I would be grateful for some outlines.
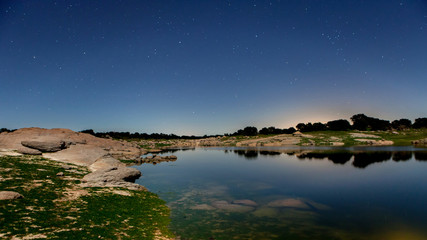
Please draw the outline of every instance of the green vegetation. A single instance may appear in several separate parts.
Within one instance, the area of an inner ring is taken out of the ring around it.
[[[360,139],[375,140],[380,140],[393,141],[393,145],[398,146],[406,146],[411,145],[411,141],[427,138],[427,129],[406,129],[408,130],[394,131],[366,131],[362,132],[358,131],[319,131],[307,133],[308,137],[302,137],[300,145],[314,144],[319,146],[324,145],[333,145],[334,142],[340,142],[344,143],[344,146],[349,146],[362,145],[363,143]],[[368,136],[358,137],[351,134],[364,134]]]
[[[157,142],[159,143],[155,143],[155,147],[158,148],[167,147],[172,145],[173,144],[167,143],[163,143],[159,142],[161,143]]]
[[[403,146],[411,145],[411,141],[427,138],[427,131],[426,127],[421,129],[411,129],[398,131],[394,133],[389,131],[383,132],[376,132],[375,135],[377,135],[387,140],[390,140],[394,142],[394,145]]]
[[[165,206],[165,202],[152,193],[143,191],[131,191],[126,189],[110,188],[81,188],[78,184],[80,180],[88,171],[84,168],[72,165],[68,165],[37,157],[0,157],[0,190],[16,191],[23,195],[23,199],[0,201],[0,238],[25,237],[57,239],[153,239],[155,235],[172,236],[167,227],[169,223],[169,209]],[[63,172],[64,176],[57,176],[57,172]]]

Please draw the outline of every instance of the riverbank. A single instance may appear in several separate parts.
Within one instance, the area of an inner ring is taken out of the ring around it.
[[[343,146],[347,147],[354,146],[385,146],[389,145],[398,146],[406,146],[426,142],[421,140],[427,138],[427,129],[419,129],[417,130],[387,131],[323,131],[302,133],[298,132],[291,134],[269,135],[247,136],[223,136],[200,139],[192,140],[184,140],[180,139],[174,140],[147,140],[127,139],[131,142],[135,142],[146,151],[160,151],[161,149],[180,148],[211,147],[229,147],[233,146],[240,147],[255,147],[264,146],[268,147],[291,146]]]
[[[0,201],[0,220],[5,223],[0,229],[0,237],[8,239],[54,238],[69,239],[81,238],[160,239],[173,239],[173,234],[168,230],[169,218],[169,210],[160,198],[133,181],[141,176],[141,171],[126,166],[135,163],[158,163],[164,161],[176,161],[176,156],[156,156],[157,153],[173,148],[185,148],[227,146],[245,147],[272,146],[339,146],[370,145],[409,145],[413,143],[426,143],[427,129],[396,132],[361,132],[357,131],[335,132],[317,132],[274,135],[246,136],[227,136],[194,140],[140,140],[136,139],[116,140],[96,137],[89,134],[79,133],[66,129],[52,129],[28,128],[0,134],[0,191],[16,192],[24,198]]]
[[[139,170],[127,167],[122,161],[130,161],[141,156],[144,152],[133,144],[109,139],[102,139],[86,134],[77,133],[67,129],[51,129],[29,128],[0,134],[0,199],[0,221],[4,224],[0,225],[0,239],[50,239],[54,238],[69,239],[173,239],[173,235],[168,229],[169,221],[169,210],[163,201],[155,194],[149,192],[142,186],[133,182],[142,175]]]

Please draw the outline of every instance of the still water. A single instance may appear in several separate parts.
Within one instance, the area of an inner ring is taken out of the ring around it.
[[[154,165],[144,164],[137,167],[144,175],[136,182],[143,185],[166,201],[171,210],[171,230],[183,239],[427,239],[427,149],[402,147],[326,148],[314,147],[310,148],[212,148],[175,151],[178,161]]]

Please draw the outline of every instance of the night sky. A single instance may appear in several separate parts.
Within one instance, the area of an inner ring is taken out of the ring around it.
[[[386,0],[332,1],[309,0],[281,1],[74,1],[32,1],[0,1],[0,127],[12,128],[33,127],[107,130],[151,133],[156,132],[183,134],[220,134],[237,130],[246,126],[287,128],[302,122],[323,122],[343,118],[347,119],[357,113],[390,120],[405,118],[427,117],[427,0],[403,1]]]

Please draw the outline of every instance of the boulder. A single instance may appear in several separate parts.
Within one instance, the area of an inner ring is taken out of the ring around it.
[[[126,165],[118,160],[110,156],[103,156],[95,161],[95,162],[88,167],[90,171],[94,171],[93,172],[98,170],[103,169],[114,167],[125,167]]]
[[[111,167],[109,168],[101,169],[86,175],[82,178],[83,182],[94,183],[99,182],[104,183],[125,182],[133,182],[137,179],[142,175],[140,171],[134,168],[124,167]]]
[[[17,151],[17,152],[28,155],[42,155],[42,152],[36,149],[34,149],[22,146],[23,147],[18,148]]]
[[[23,198],[23,196],[17,192],[11,191],[0,191],[0,200],[8,200],[19,199]]]
[[[68,148],[54,153],[44,153],[42,156],[53,160],[85,166],[89,166],[95,162],[100,158],[109,155],[107,151],[100,147],[95,146],[91,145],[83,145],[80,144],[76,145],[72,145]]]
[[[56,140],[52,141],[21,141],[21,144],[26,147],[39,150],[39,151],[44,152],[56,152],[66,148],[67,147],[64,141],[61,141]]]

